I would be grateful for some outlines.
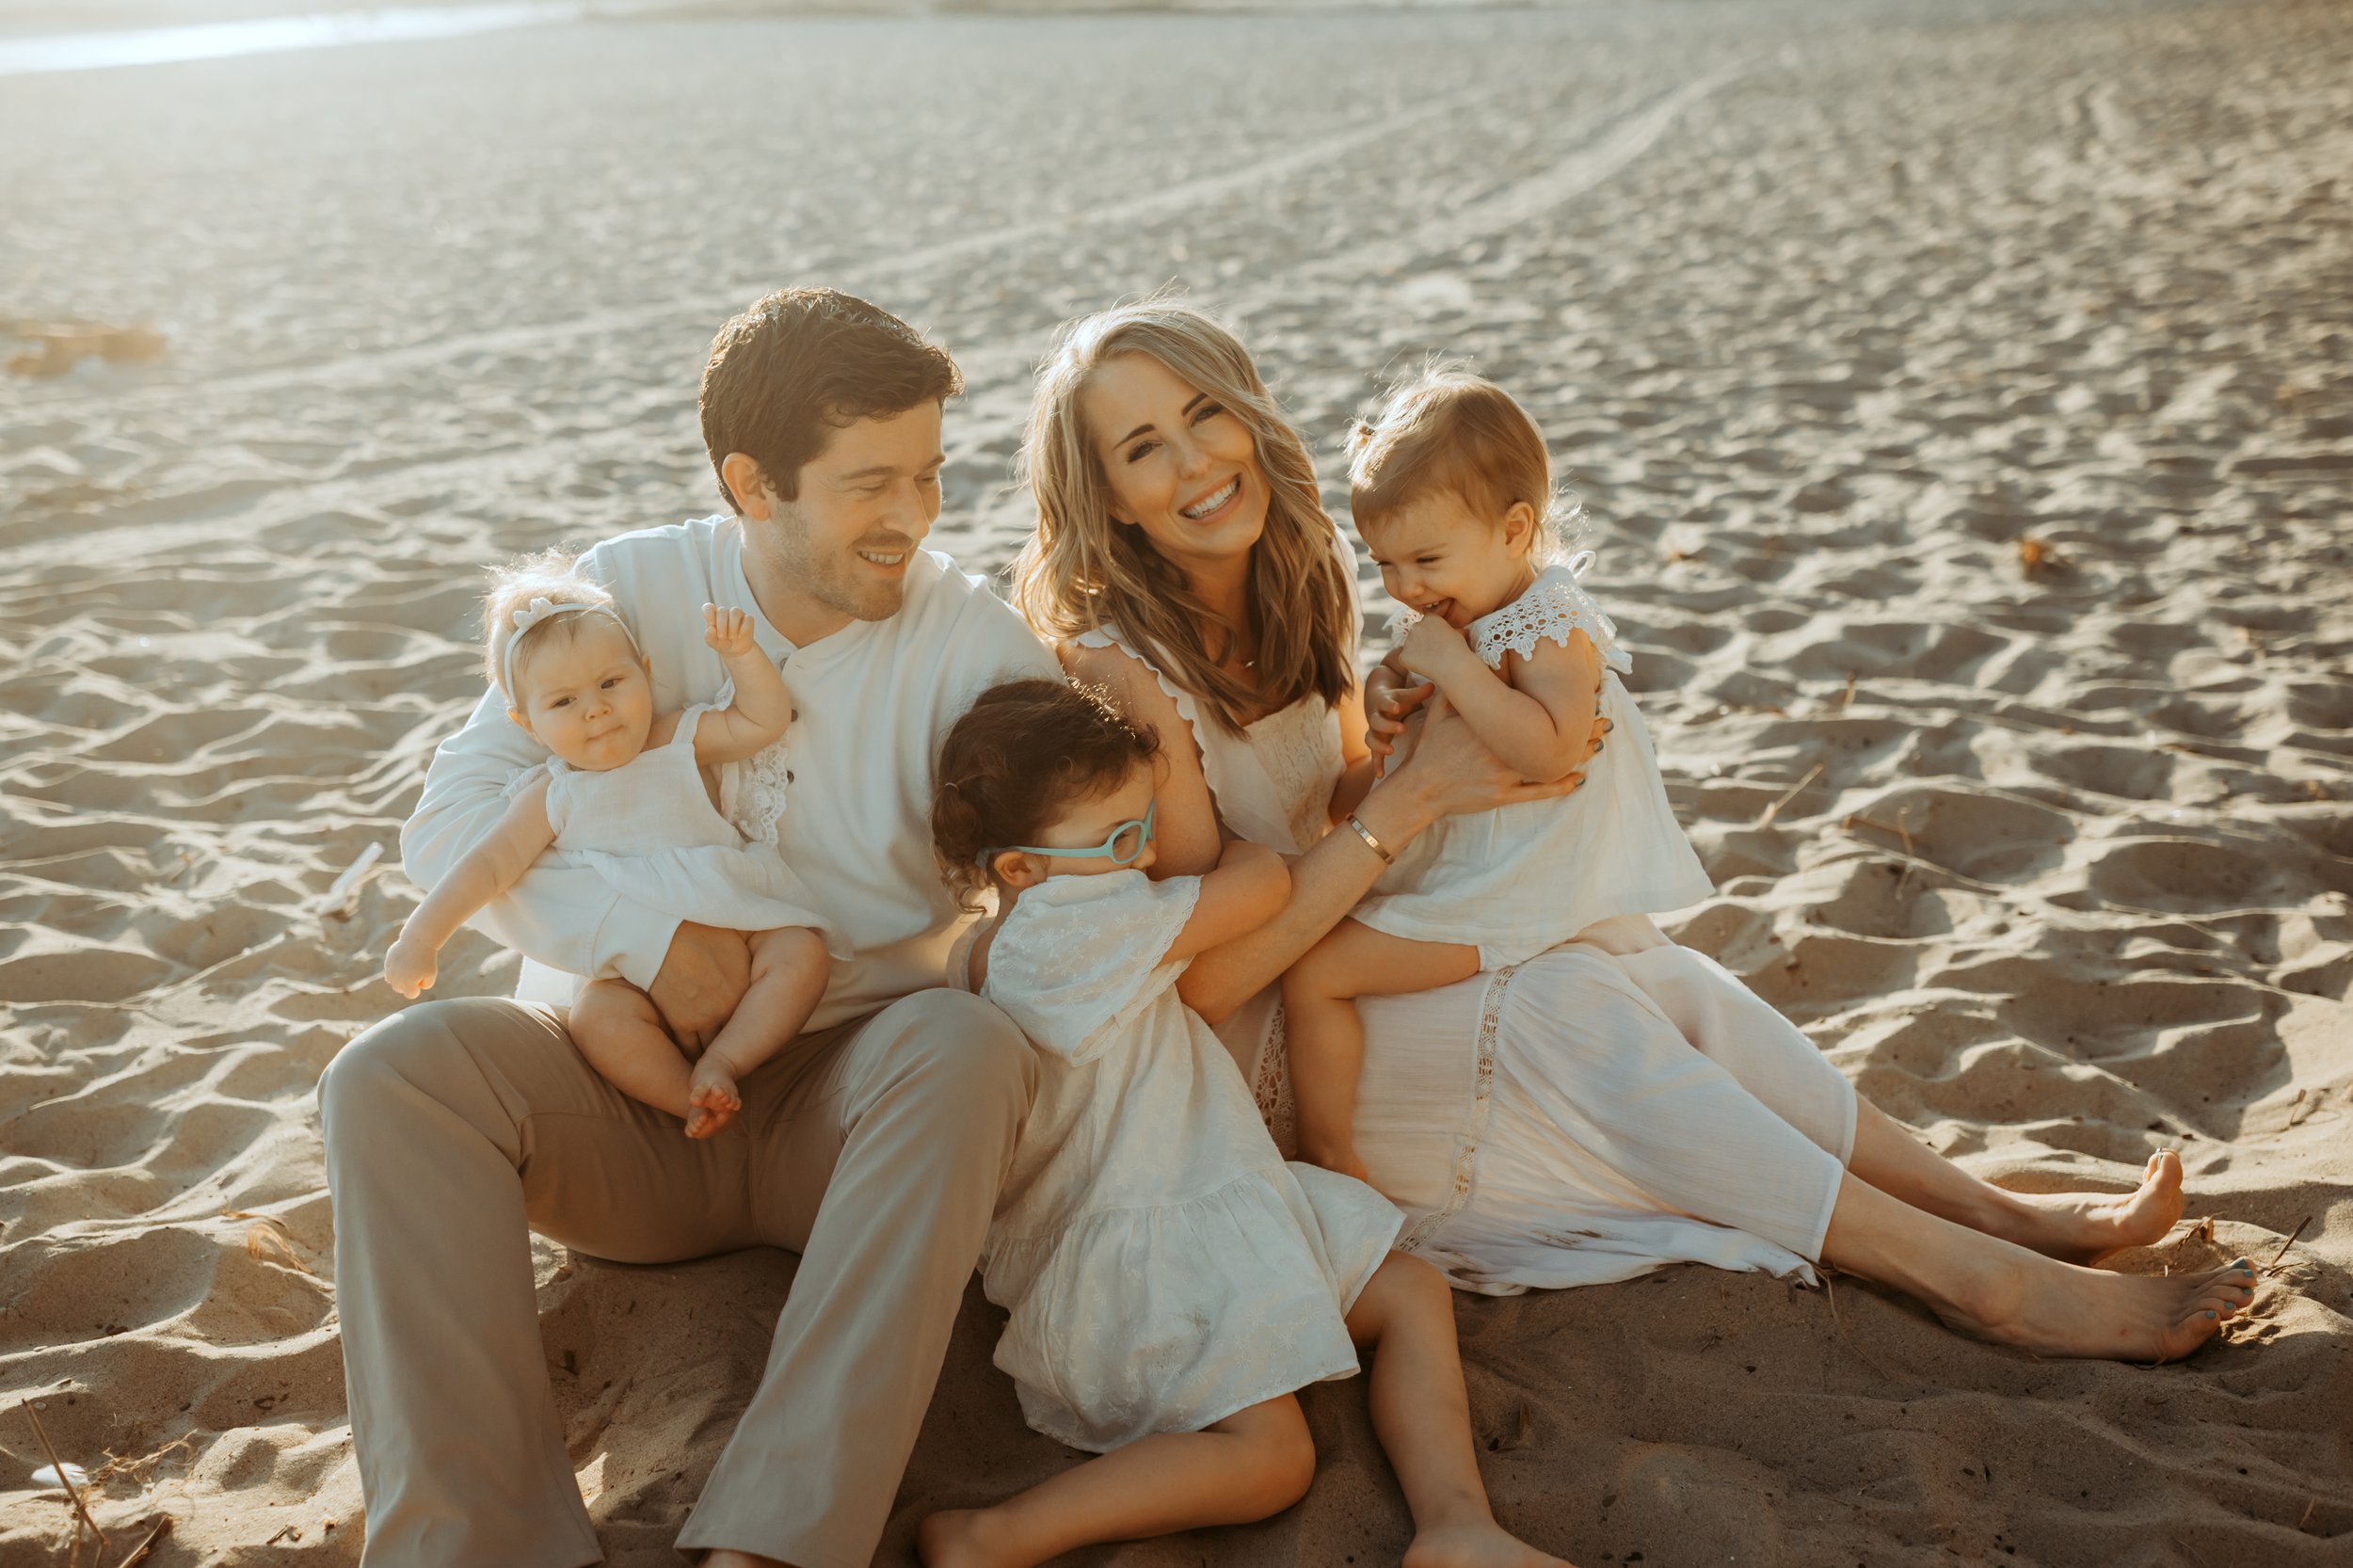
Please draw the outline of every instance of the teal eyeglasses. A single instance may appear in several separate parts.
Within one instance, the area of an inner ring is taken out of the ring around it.
[[[1142,819],[1129,820],[1115,826],[1102,844],[1090,848],[1070,848],[1010,845],[984,852],[981,859],[984,866],[998,854],[1012,852],[1068,858],[1110,858],[1115,866],[1127,867],[1139,858],[1152,840],[1157,805],[1155,800]]]

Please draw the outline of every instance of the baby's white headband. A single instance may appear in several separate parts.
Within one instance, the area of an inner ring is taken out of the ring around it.
[[[512,632],[502,651],[502,672],[504,687],[511,703],[520,703],[513,674],[513,662],[516,648],[529,632],[545,622],[567,614],[584,612],[600,612],[609,616],[623,632],[634,652],[642,659],[642,651],[626,621],[610,605],[579,601],[551,601],[547,597],[535,597],[527,606],[515,610],[510,616]]]

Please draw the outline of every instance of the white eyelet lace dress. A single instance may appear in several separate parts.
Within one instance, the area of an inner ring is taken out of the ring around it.
[[[1353,1133],[1375,1187],[1408,1216],[1397,1246],[1428,1258],[1458,1288],[1497,1295],[1625,1279],[1676,1262],[1811,1278],[1854,1135],[1855,1092],[1806,1036],[1706,956],[1673,944],[1644,952],[1611,951],[1607,925],[1588,938],[1430,992],[1360,1001],[1368,1041]],[[1148,667],[1192,726],[1221,817],[1235,833],[1288,854],[1303,850],[1325,832],[1331,790],[1342,772],[1337,720],[1314,698],[1262,720],[1240,736],[1195,718],[1193,700],[1114,628],[1079,639],[1089,646],[1116,646]],[[1217,1027],[1279,1148],[1297,1147],[1279,989],[1272,984]]]
[[[556,834],[554,847],[598,872],[613,888],[649,908],[723,929],[756,932],[798,926],[823,931],[824,924],[798,875],[769,846],[753,844],[712,805],[696,762],[693,735],[706,705],[682,712],[674,739],[616,768],[601,772],[572,769],[556,758],[548,760],[547,816]]]
[[[1101,1452],[1155,1433],[1198,1431],[1241,1410],[1315,1382],[1347,1378],[1358,1369],[1343,1315],[1388,1252],[1402,1218],[1373,1188],[1333,1173],[1283,1161],[1219,1042],[1172,989],[1184,965],[1160,961],[1196,905],[1200,878],[1151,882],[1139,871],[1057,877],[1021,892],[995,936],[981,993],[1013,1018],[1040,1048],[1040,1082],[991,1225],[982,1267],[985,1294],[1011,1314],[994,1362],[1015,1380],[1025,1416],[1035,1430],[1076,1448]],[[969,936],[949,971],[968,987]]]
[[[1604,749],[1587,765],[1583,786],[1563,799],[1517,804],[1441,821],[1408,846],[1353,914],[1371,928],[1411,940],[1477,946],[1482,969],[1503,968],[1543,952],[1603,920],[1679,909],[1711,896],[1714,888],[1669,804],[1646,726],[1620,677],[1632,668],[1631,656],[1617,644],[1616,629],[1577,582],[1587,553],[1544,569],[1521,597],[1465,628],[1465,640],[1484,663],[1500,673],[1510,652],[1529,657],[1543,640],[1567,646],[1574,632],[1585,632],[1605,661],[1598,712],[1613,723]],[[1401,636],[1419,616],[1403,609],[1390,623],[1392,638]]]

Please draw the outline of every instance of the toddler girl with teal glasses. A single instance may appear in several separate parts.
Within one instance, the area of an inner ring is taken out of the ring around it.
[[[955,951],[950,978],[1002,1007],[1040,1049],[1038,1093],[1005,1179],[982,1261],[985,1293],[1011,1315],[994,1359],[1013,1378],[1029,1424],[1061,1442],[1102,1455],[992,1508],[937,1512],[922,1523],[918,1544],[928,1565],[1038,1563],[1081,1545],[1267,1517],[1299,1499],[1312,1477],[1315,1452],[1295,1390],[1356,1373],[1359,1348],[1373,1350],[1372,1416],[1416,1517],[1417,1563],[1551,1563],[1495,1524],[1477,1470],[1449,1292],[1429,1264],[1389,1250],[1402,1217],[1370,1187],[1336,1172],[1283,1161],[1225,1048],[1175,992],[1192,956],[1252,932],[1286,906],[1289,872],[1273,851],[1235,840],[1209,874],[1152,881],[1156,743],[1096,694],[1055,680],[1027,680],[991,688],[950,731],[939,762],[932,828],[944,875],[970,908],[993,892],[997,908]]]

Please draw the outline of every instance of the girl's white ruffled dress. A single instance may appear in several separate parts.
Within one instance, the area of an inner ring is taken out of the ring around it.
[[[1443,820],[1408,845],[1353,914],[1367,926],[1407,939],[1477,946],[1482,970],[1520,964],[1607,919],[1675,910],[1711,897],[1714,888],[1668,802],[1648,731],[1621,678],[1633,667],[1612,624],[1577,582],[1591,552],[1545,568],[1522,596],[1464,629],[1468,645],[1492,668],[1502,670],[1507,650],[1528,657],[1543,640],[1567,646],[1573,632],[1584,631],[1605,661],[1598,712],[1614,723],[1603,750],[1587,764],[1584,785],[1564,799],[1523,803]],[[1391,621],[1392,635],[1401,635],[1418,617],[1409,609]]]
[[[696,761],[694,740],[696,723],[708,705],[684,710],[673,740],[609,771],[581,771],[551,757],[545,810],[555,834],[554,847],[598,872],[615,888],[646,906],[717,928],[751,932],[795,927],[825,929],[802,881],[770,846],[749,843],[712,803]]]
[[[1011,1313],[994,1362],[1015,1380],[1026,1419],[1037,1430],[1075,1448],[1102,1452],[1154,1433],[1198,1431],[1243,1409],[1316,1382],[1347,1378],[1359,1368],[1343,1316],[1387,1254],[1403,1216],[1368,1185],[1315,1167],[1284,1162],[1224,1047],[1173,990],[1184,964],[1160,961],[1195,907],[1200,878],[1151,882],[1140,871],[1053,878],[1021,892],[995,936],[981,994],[1005,1011],[1040,1048],[1041,1080],[988,1236],[982,1274],[987,1297]],[[968,936],[950,972],[968,984]]]

